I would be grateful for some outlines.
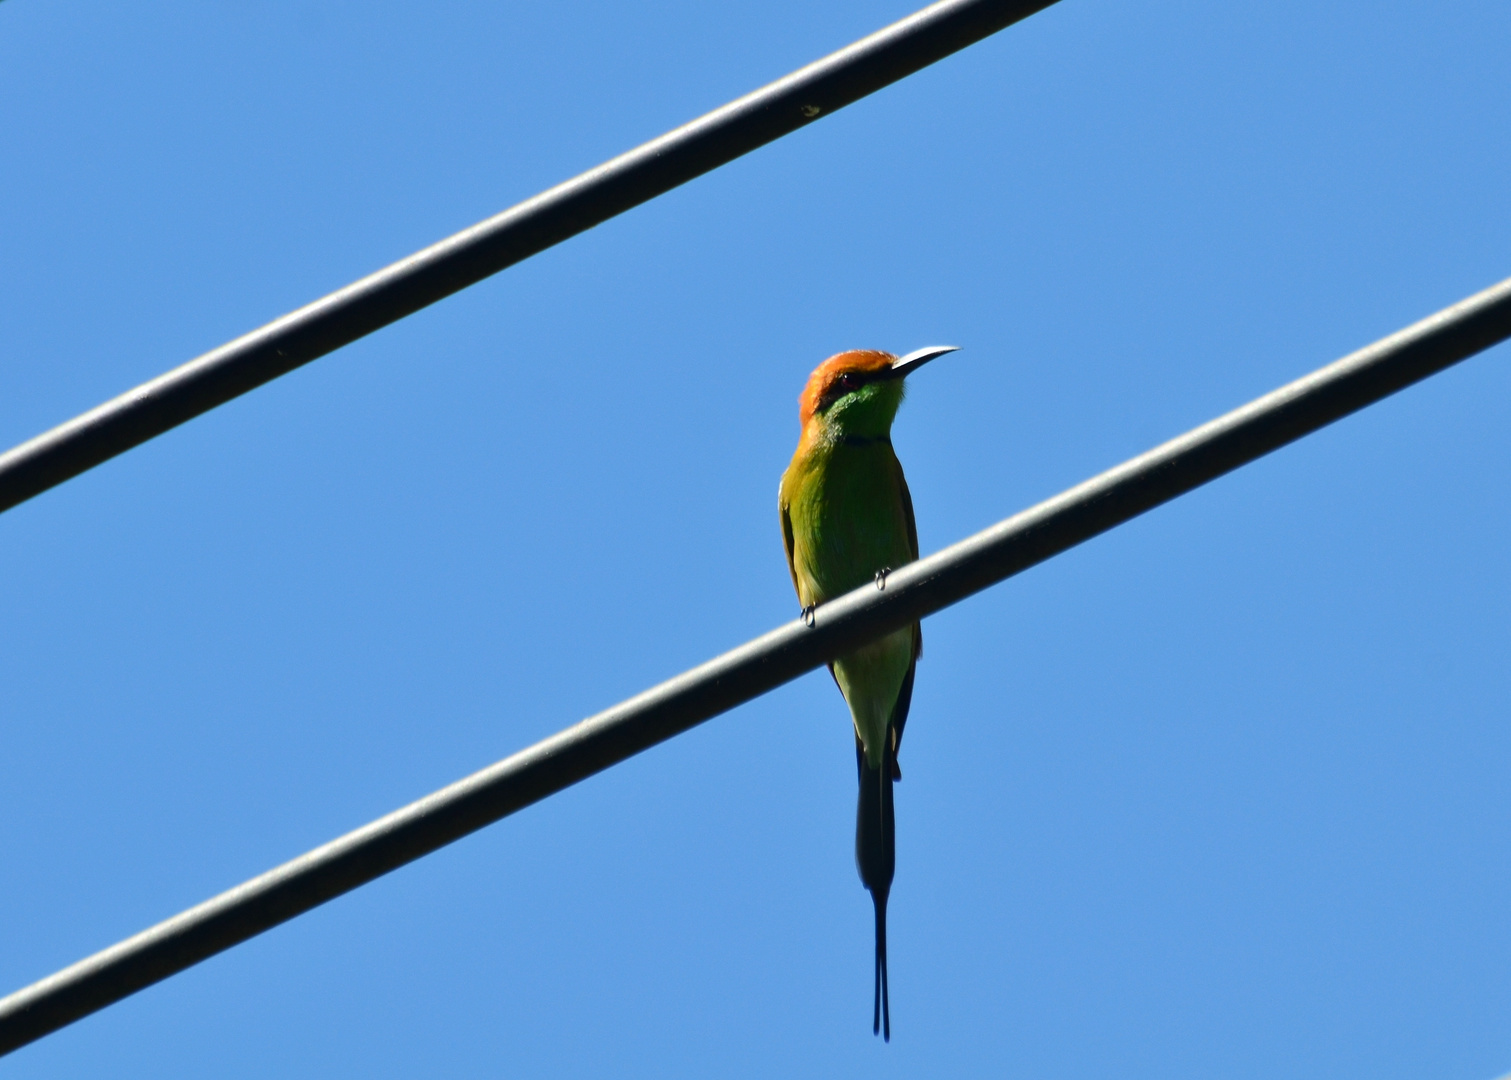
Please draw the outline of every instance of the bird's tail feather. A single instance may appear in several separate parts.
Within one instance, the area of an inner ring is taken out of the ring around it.
[[[874,768],[868,764],[861,743],[857,740],[859,783],[856,838],[856,861],[861,880],[872,895],[875,912],[875,982],[873,1016],[873,1033],[881,1032],[888,1042],[890,1038],[886,936],[886,907],[895,869],[895,842],[891,748],[886,749],[880,767]]]
[[[890,1042],[890,1023],[888,993],[888,974],[886,932],[886,898],[873,898],[875,907],[876,929],[876,968],[873,1013],[873,1034],[877,1033],[879,1020],[885,1042]]]

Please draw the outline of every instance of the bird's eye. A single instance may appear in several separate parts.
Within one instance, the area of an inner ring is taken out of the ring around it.
[[[861,384],[860,380],[854,373],[845,373],[839,378],[839,383],[845,390],[850,391],[858,388]]]

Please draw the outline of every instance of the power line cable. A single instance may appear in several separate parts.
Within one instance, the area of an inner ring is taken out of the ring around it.
[[[1511,278],[924,559],[893,570],[880,580],[817,608],[810,623],[797,619],[541,742],[0,1000],[0,1055],[18,1048],[357,887],[820,666],[837,655],[953,604],[1510,337]]]
[[[201,414],[833,112],[1053,4],[1057,0],[942,0],[772,83],[182,365],[0,455],[0,513]]]

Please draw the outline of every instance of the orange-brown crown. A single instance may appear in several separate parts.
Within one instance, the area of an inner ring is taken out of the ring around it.
[[[801,424],[805,427],[822,405],[833,398],[840,389],[841,380],[848,374],[872,374],[890,368],[897,358],[889,353],[876,350],[849,350],[835,355],[821,363],[812,373],[799,399]]]

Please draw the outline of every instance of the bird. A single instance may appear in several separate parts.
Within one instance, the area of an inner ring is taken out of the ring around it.
[[[917,530],[910,491],[891,442],[891,428],[904,396],[905,377],[957,346],[932,346],[899,357],[880,350],[849,350],[828,358],[812,372],[799,398],[801,433],[798,446],[779,486],[779,507],[787,563],[805,620],[812,620],[815,606],[871,582],[884,587],[886,573],[918,558]],[[893,783],[902,778],[897,756],[910,708],[916,663],[922,652],[921,626],[915,622],[834,660],[827,666],[849,708],[854,729],[859,787],[856,824],[856,861],[859,875],[873,902],[875,925],[873,1031],[890,1041],[886,909],[895,868]]]

